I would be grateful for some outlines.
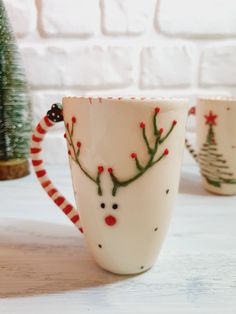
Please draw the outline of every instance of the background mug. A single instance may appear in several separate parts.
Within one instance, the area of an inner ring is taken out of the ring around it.
[[[197,150],[194,149],[186,138],[186,146],[199,165],[202,177],[202,183],[206,190],[217,194],[228,195],[232,195],[236,194],[236,99],[231,98],[213,97],[211,98],[199,98],[197,101],[197,106],[190,109],[189,114],[196,114],[197,140]]]
[[[47,114],[38,124],[32,136],[31,147],[31,158],[37,176],[42,186],[53,200],[85,236],[89,248],[97,263],[104,269],[119,274],[129,274],[138,273],[148,269],[152,266],[159,252],[169,225],[173,202],[178,190],[179,177],[185,136],[185,126],[188,108],[186,100],[165,100],[125,98],[85,98],[67,97],[62,100],[63,108],[58,104],[54,104]],[[78,210],[73,207],[59,192],[48,177],[40,155],[42,141],[47,130],[58,122],[64,120],[65,126],[65,137],[67,141],[70,166],[75,199]]]

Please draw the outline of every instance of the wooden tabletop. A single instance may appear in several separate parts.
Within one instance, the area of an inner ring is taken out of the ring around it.
[[[135,314],[166,314],[214,313],[236,314],[236,197],[226,197],[211,195],[202,189],[197,167],[192,166],[183,166],[180,190],[168,236],[156,264],[151,270],[136,276],[118,276],[100,269],[90,256],[82,236],[56,207],[41,188],[33,175],[13,181],[0,182],[0,314],[65,314],[101,313],[118,314],[124,313]],[[63,193],[72,201],[72,192],[68,170],[63,166],[49,166],[49,173]]]

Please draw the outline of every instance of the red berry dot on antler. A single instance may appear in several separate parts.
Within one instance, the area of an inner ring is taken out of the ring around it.
[[[71,151],[69,149],[68,154],[71,155]]]
[[[76,123],[76,119],[73,115],[72,119],[72,123]]]
[[[77,147],[80,148],[81,146],[81,142],[79,140],[77,143]]]
[[[137,154],[136,153],[132,153],[131,156],[131,158],[134,158],[132,159],[137,158]]]
[[[191,107],[189,111],[189,114],[191,114],[195,115],[196,113],[196,108],[195,107]]]
[[[98,172],[101,173],[104,171],[104,167],[102,166],[98,166]]]
[[[65,132],[64,135],[65,140],[67,137]]]
[[[145,127],[145,123],[144,122],[140,122],[140,128],[144,129]]]
[[[173,120],[172,125],[176,125],[177,123],[177,121],[175,120]]]
[[[69,129],[69,123],[67,121],[66,126],[66,128]]]
[[[113,169],[112,168],[108,168],[108,171],[111,175],[113,173]]]
[[[159,129],[159,134],[161,135],[163,133],[164,129],[162,128]]]
[[[166,148],[164,151],[164,155],[168,155],[169,154],[169,150]]]
[[[159,113],[160,112],[160,108],[158,107],[155,108],[155,113]]]

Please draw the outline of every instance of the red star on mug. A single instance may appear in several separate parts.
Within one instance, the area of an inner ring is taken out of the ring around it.
[[[205,124],[212,125],[216,125],[216,121],[215,120],[218,116],[211,111],[210,110],[209,114],[204,116],[206,120]]]

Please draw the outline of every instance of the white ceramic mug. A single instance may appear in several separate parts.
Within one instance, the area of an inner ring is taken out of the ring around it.
[[[197,147],[196,152],[187,139],[186,141],[186,146],[195,159],[199,164],[201,172],[203,185],[205,189],[213,193],[225,195],[232,195],[236,194],[236,99],[232,98],[212,97],[206,97],[197,99],[197,106],[192,108],[189,113],[196,115],[197,139]]]
[[[84,234],[91,252],[98,264],[104,269],[119,274],[130,274],[142,272],[150,268],[153,264],[159,252],[169,225],[174,200],[178,190],[179,177],[185,136],[185,126],[188,108],[186,100],[168,100],[124,98],[101,98],[67,97],[62,100],[63,110],[58,104],[54,104],[48,114],[39,122],[32,136],[31,149],[31,157],[34,168],[41,184],[51,198]],[[65,124],[65,137],[67,141],[72,180],[77,209],[70,205],[53,185],[44,168],[40,154],[42,141],[47,130],[56,123],[63,120]]]

